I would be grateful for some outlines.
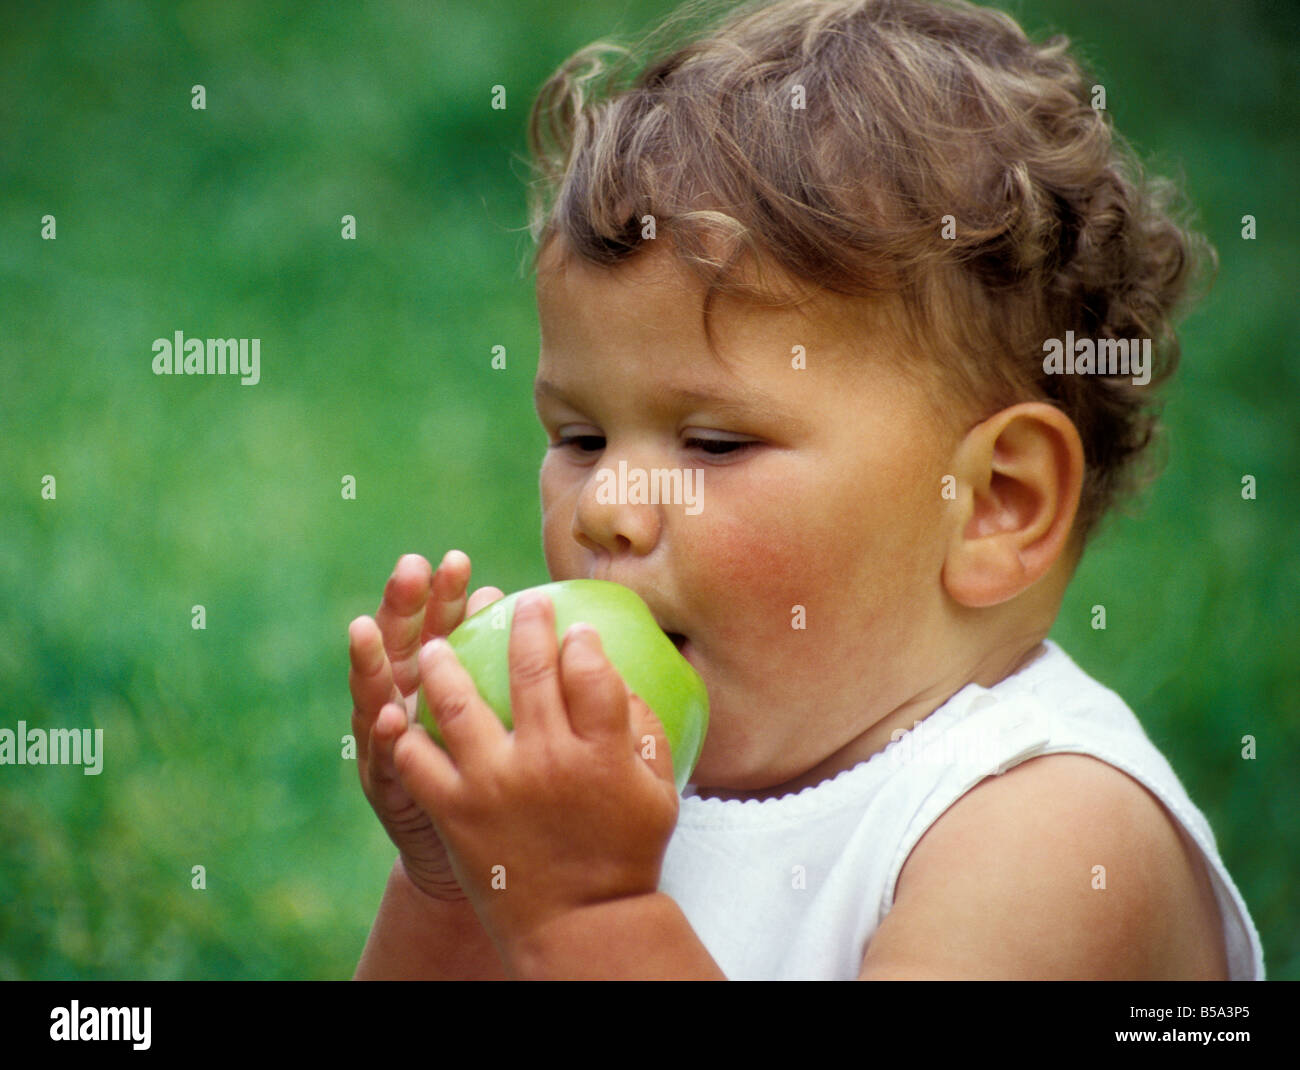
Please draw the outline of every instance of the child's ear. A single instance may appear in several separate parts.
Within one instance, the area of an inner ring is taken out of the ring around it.
[[[954,506],[958,511],[942,573],[944,587],[957,602],[972,608],[992,606],[1010,599],[1042,577],[1067,550],[1081,491],[1084,463],[1082,443],[1074,425],[1062,411],[1044,402],[1027,402],[1004,409],[972,428],[958,446],[953,459],[959,492]]]

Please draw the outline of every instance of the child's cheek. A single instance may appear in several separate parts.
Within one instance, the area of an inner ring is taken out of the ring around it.
[[[727,662],[762,670],[768,688],[783,678],[793,689],[810,684],[831,686],[834,674],[856,675],[868,670],[877,678],[910,625],[906,618],[915,599],[908,597],[912,567],[902,553],[891,553],[861,514],[855,516],[850,502],[836,502],[842,508],[817,510],[807,501],[784,510],[719,512],[688,519],[689,552],[675,555],[689,567],[683,573],[682,594],[691,598],[694,618],[709,625],[701,641],[717,643],[712,652]]]
[[[542,521],[543,551],[550,577],[570,577],[581,574],[577,569],[581,548],[572,536],[576,504],[583,484],[571,474],[566,475],[563,465],[549,452],[541,467],[539,480]]]
[[[744,520],[709,517],[707,511],[699,517],[685,519],[692,534],[689,553],[683,556],[683,563],[689,562],[687,585],[702,619],[712,620],[721,639],[751,643],[756,639],[790,642],[798,634],[799,618],[806,615],[808,600],[825,589],[813,558],[816,552],[797,528],[764,523],[758,517]]]

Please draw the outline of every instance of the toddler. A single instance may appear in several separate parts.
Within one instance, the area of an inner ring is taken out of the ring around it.
[[[1260,939],[1203,817],[1126,705],[1046,638],[1081,554],[1105,513],[1139,485],[1156,425],[1151,396],[1178,360],[1172,318],[1209,248],[1171,219],[1166,186],[1143,178],[1062,38],[1033,44],[1008,15],[955,0],[784,0],[739,8],[710,30],[633,70],[634,53],[597,45],[579,52],[542,87],[529,126],[539,176],[533,201],[541,348],[534,397],[549,443],[540,478],[545,559],[552,579],[612,579],[638,592],[708,686],[712,720],[697,769],[679,800],[660,726],[607,662],[592,629],[577,625],[557,641],[547,600],[521,600],[510,637],[515,731],[496,721],[441,637],[502,592],[488,587],[468,597],[470,560],[451,550],[435,569],[416,555],[399,560],[377,614],[350,625],[352,719],[364,792],[399,850],[357,977],[1262,979]],[[697,508],[599,492],[619,469],[696,473]],[[422,682],[448,747],[441,751],[410,717]]]

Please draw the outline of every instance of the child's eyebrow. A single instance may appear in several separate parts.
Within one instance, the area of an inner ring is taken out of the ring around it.
[[[701,407],[722,418],[748,419],[761,418],[793,428],[804,426],[792,413],[784,410],[769,396],[753,391],[740,391],[723,393],[695,388],[680,388],[666,388],[659,393],[657,400],[664,407]],[[534,385],[535,401],[551,397],[573,406],[574,402],[559,385],[549,380],[538,378]]]

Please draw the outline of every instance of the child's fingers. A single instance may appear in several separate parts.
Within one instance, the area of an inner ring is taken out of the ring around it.
[[[569,723],[575,735],[594,742],[609,742],[624,746],[629,733],[628,690],[618,673],[605,656],[598,634],[588,625],[575,625],[566,631],[560,659],[564,704],[567,710]]]
[[[350,653],[349,686],[354,703],[352,719],[353,735],[363,753],[358,757],[365,762],[364,754],[374,721],[385,703],[401,697],[394,684],[391,669],[377,624],[373,619],[364,616],[355,619],[349,626],[349,649]]]
[[[454,761],[423,732],[410,731],[401,733],[394,746],[392,761],[401,788],[414,802],[422,815],[435,815],[444,813],[454,800],[454,794],[460,778]]]
[[[408,554],[399,559],[386,585],[381,603],[375,618],[383,637],[383,644],[394,673],[394,681],[404,695],[413,690],[418,679],[418,657],[426,604],[429,600],[433,580],[431,566],[421,555]]]
[[[480,588],[470,595],[466,609],[466,616],[472,616],[484,608],[504,597],[504,593],[498,588],[489,586]]]
[[[445,812],[454,801],[454,794],[461,779],[461,770],[471,771],[499,748],[506,737],[505,727],[479,696],[472,680],[444,639],[438,638],[422,648],[420,659],[422,683],[446,750],[437,746],[424,731],[404,731],[392,747],[393,765],[402,785],[423,811],[434,817]]]
[[[569,729],[562,696],[553,605],[545,595],[529,593],[522,596],[515,606],[508,643],[509,691],[515,732],[521,741],[544,735],[568,733]]]
[[[394,701],[384,705],[374,722],[370,733],[365,764],[372,803],[383,812],[390,814],[405,802],[409,807],[409,801],[397,776],[394,761],[394,749],[397,741],[407,729],[408,723],[404,707]]]
[[[662,723],[645,702],[637,694],[629,694],[631,728],[637,753],[651,768],[658,777],[669,784],[675,784],[671,750]]]
[[[466,598],[471,568],[469,557],[459,550],[448,550],[433,576],[424,616],[424,622],[420,637],[421,646],[432,638],[445,637],[463,620],[466,613]]]
[[[479,695],[473,681],[445,639],[439,638],[426,645],[421,651],[420,662],[423,686],[431,714],[445,744],[447,752],[457,765],[471,766],[500,746],[507,733],[502,723]]]
[[[451,869],[445,848],[429,815],[407,788],[398,771],[397,747],[409,750],[409,743],[400,743],[406,737],[418,737],[416,765],[424,769],[430,760],[427,751],[420,751],[418,744],[431,747],[427,734],[418,728],[411,728],[401,704],[394,702],[383,707],[373,726],[369,756],[363,777],[367,797],[388,834],[401,853],[407,873],[424,891],[438,899],[463,899],[464,895]],[[439,757],[449,761],[435,746],[432,760],[436,766]],[[410,776],[410,753],[404,759],[405,774]]]
[[[349,623],[349,652],[350,658],[349,687],[356,706],[372,719],[393,693],[393,684],[390,666],[377,623],[370,616],[360,616]]]

